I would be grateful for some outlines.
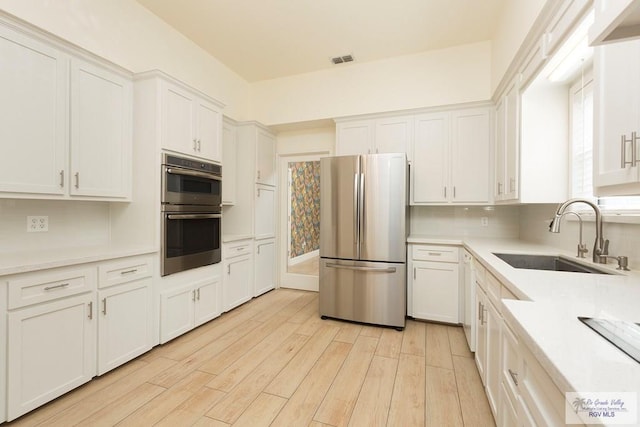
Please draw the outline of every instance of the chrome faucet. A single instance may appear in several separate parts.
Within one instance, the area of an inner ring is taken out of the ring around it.
[[[593,262],[597,263],[606,264],[607,260],[609,241],[604,239],[602,229],[603,228],[601,211],[598,206],[589,200],[585,199],[573,198],[575,199],[570,199],[560,205],[559,206],[549,226],[549,231],[555,233],[560,233],[560,221],[567,207],[575,203],[584,203],[592,207],[595,212],[596,234],[592,256]]]

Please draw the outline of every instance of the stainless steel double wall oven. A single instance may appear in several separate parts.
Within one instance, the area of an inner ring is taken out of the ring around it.
[[[221,259],[221,234],[222,169],[220,165],[175,156],[163,153],[162,177],[161,215],[162,229],[161,237],[162,241],[161,272],[162,276],[202,266],[218,263]]]

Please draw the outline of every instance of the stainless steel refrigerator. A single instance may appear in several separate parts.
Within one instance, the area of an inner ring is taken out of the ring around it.
[[[408,228],[407,207],[407,165],[406,154],[386,154],[330,157],[321,159],[319,311],[321,316],[395,327],[399,329],[405,327],[406,307],[406,240]]]

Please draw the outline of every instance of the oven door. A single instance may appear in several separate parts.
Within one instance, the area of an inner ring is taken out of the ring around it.
[[[162,245],[161,272],[163,276],[190,269],[221,262],[221,213],[188,213],[162,212]]]
[[[162,204],[191,205],[202,205],[221,206],[222,200],[222,182],[220,176],[203,172],[173,166],[163,165],[162,196]]]

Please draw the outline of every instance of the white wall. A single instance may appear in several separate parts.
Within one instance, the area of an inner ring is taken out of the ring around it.
[[[411,234],[423,234],[431,236],[443,236],[506,238],[518,238],[519,232],[519,210],[517,206],[497,206],[486,209],[481,206],[471,206],[467,207],[457,206],[436,206],[432,207],[424,206],[414,206],[410,208]],[[481,217],[488,217],[488,227],[481,226]]]
[[[536,19],[541,11],[547,0],[506,0],[504,4],[503,14],[495,31],[493,40],[491,58],[491,92],[492,94],[495,90]]]
[[[570,216],[562,219],[561,232],[557,234],[548,232],[548,226],[558,205],[537,205],[521,206],[520,211],[520,239],[543,244],[569,251],[575,251],[579,240],[579,223]],[[606,218],[603,227],[603,234],[605,238],[610,240],[609,253],[614,256],[623,255],[629,257],[629,267],[634,270],[640,269],[640,228],[640,224],[624,224],[607,222]],[[589,250],[586,258],[591,259],[595,235],[594,221],[585,221],[583,227],[583,240]],[[615,265],[615,260],[609,263]]]
[[[490,83],[491,63],[491,43],[487,41],[434,51],[365,63],[344,64],[333,69],[258,82],[251,85],[251,101],[250,114],[252,118],[268,125],[298,122],[354,115],[486,100],[491,97]]]
[[[0,253],[11,253],[15,252],[65,248],[84,246],[102,245],[109,243],[109,203],[70,201],[44,201],[32,200],[0,199]],[[49,216],[49,232],[27,232],[27,216]],[[82,227],[77,226],[82,223]]]
[[[1,9],[134,72],[138,72],[159,69],[200,90],[226,104],[225,114],[237,120],[247,120],[249,88],[248,83],[221,63],[150,12],[134,0],[104,0],[100,1],[56,0],[3,0],[0,4]]]
[[[315,153],[327,151],[333,154],[335,147],[335,124],[330,125],[318,128],[294,130],[281,132],[277,134],[277,142],[276,151],[278,156],[285,156],[295,154],[302,154]]]

